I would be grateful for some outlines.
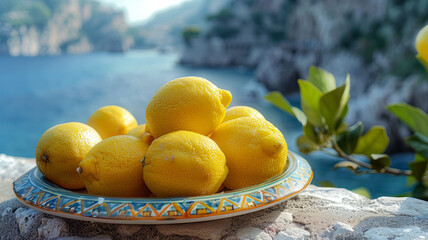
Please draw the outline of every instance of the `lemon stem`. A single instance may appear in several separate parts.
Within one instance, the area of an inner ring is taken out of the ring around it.
[[[363,167],[368,169],[372,169],[372,165],[354,158],[348,155],[338,146],[337,142],[333,141],[332,142],[332,147],[336,152],[338,156],[343,158],[349,161],[357,164]],[[409,170],[404,170],[388,167],[387,167],[383,169],[385,173],[399,176],[400,175],[409,176],[413,173]],[[378,173],[374,171],[370,171],[366,173]]]
[[[49,162],[49,158],[48,155],[44,154],[43,154],[41,158],[41,160],[45,162]]]

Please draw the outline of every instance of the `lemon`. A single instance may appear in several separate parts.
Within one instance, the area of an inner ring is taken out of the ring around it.
[[[95,129],[100,135],[104,139],[112,136],[128,134],[126,133],[139,125],[133,115],[127,110],[121,107],[113,105],[109,106],[105,106],[97,110],[92,114],[88,120],[87,124]]]
[[[225,156],[215,142],[206,136],[196,133],[188,131],[176,131],[165,135],[154,140],[147,151],[144,163],[144,178],[145,182],[154,195],[161,197],[186,196],[194,196],[212,194],[218,191],[226,177],[228,171]]]
[[[145,131],[146,125],[147,124],[142,124],[130,130],[127,134],[128,135],[129,135],[139,138],[147,131]]]
[[[84,188],[84,184],[75,170],[86,155],[96,144],[102,140],[99,134],[92,128],[86,124],[75,122],[70,122],[68,123],[60,124],[50,128],[42,135],[36,147],[35,156],[37,166],[46,178],[63,188],[70,189],[77,189]]]
[[[417,35],[415,43],[416,49],[421,58],[427,63],[428,63],[428,25],[425,26],[425,27],[421,29]]]
[[[144,141],[150,145],[151,143],[154,139],[151,134],[145,131],[146,127],[146,124],[142,124],[133,129],[128,132],[127,135],[130,135],[139,138]]]
[[[146,143],[133,136],[123,135],[109,137],[95,145],[80,164],[77,170],[83,180],[89,194],[105,196],[122,197],[144,197],[149,195],[150,193],[143,180],[143,170],[141,161],[146,153],[148,146]]]
[[[281,132],[273,125],[264,119],[251,117],[241,117],[222,123],[213,133],[211,137],[218,145],[225,155],[229,172],[224,184],[228,189],[235,189],[249,186],[261,183],[276,175],[281,173],[284,169],[287,159],[287,145]]]
[[[224,119],[223,120],[223,122],[242,117],[253,117],[260,118],[264,119],[264,117],[260,112],[253,108],[246,106],[237,106],[227,109]]]
[[[210,134],[222,121],[225,115],[226,108],[230,104],[232,97],[229,91],[220,89],[206,79],[198,77],[185,77],[170,81],[157,90],[147,106],[146,113],[146,131],[150,132],[155,139],[167,133],[179,130],[187,130],[206,135]]]

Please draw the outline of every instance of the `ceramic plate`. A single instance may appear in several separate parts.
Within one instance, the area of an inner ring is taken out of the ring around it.
[[[193,197],[163,198],[129,198],[103,197],[66,190],[50,182],[35,168],[26,173],[14,182],[13,187],[17,198],[26,205],[34,209],[50,214],[73,219],[109,223],[132,224],[169,224],[215,220],[245,214],[276,205],[294,196],[308,186],[312,180],[313,174],[310,166],[305,159],[294,153],[288,153],[288,166],[283,173],[263,183],[249,187],[205,196]]]

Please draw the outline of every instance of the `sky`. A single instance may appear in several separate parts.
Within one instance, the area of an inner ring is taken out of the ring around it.
[[[154,12],[167,8],[171,6],[179,4],[189,0],[100,0],[103,2],[108,3],[114,6],[124,9],[127,14],[128,19],[129,23],[136,23],[141,22],[148,19]]]

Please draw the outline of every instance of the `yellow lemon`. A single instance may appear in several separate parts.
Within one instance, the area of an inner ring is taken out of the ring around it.
[[[75,122],[66,123],[57,125],[47,130],[41,137],[36,148],[35,157],[38,169],[42,172],[45,177],[59,186],[68,189],[77,189],[84,188],[84,184],[75,170],[86,155],[96,144],[102,140],[99,134],[92,128],[86,124]]]
[[[161,197],[186,196],[194,196],[212,194],[217,192],[225,179],[228,171],[224,154],[213,140],[200,134],[188,131],[176,131],[162,136],[154,140],[147,151],[144,163],[144,178],[145,182],[154,195]]]
[[[428,25],[425,26],[425,27],[421,29],[417,35],[415,43],[416,49],[421,58],[427,63],[428,63]]]
[[[103,139],[113,136],[120,135],[124,135],[128,133],[132,129],[138,126],[137,121],[131,113],[125,109],[121,107],[113,105],[105,106],[97,110],[92,114],[88,120],[87,124],[92,127],[100,134]]]
[[[281,132],[273,125],[264,119],[251,117],[241,117],[222,123],[213,133],[211,137],[218,145],[225,155],[229,172],[224,184],[228,189],[235,189],[249,186],[261,183],[276,175],[281,173],[284,169],[287,159],[287,145]]]
[[[146,127],[146,124],[142,124],[130,130],[127,134],[128,135],[129,135],[139,138],[147,131],[145,131]]]
[[[144,141],[150,145],[151,143],[154,139],[152,135],[146,131],[145,132],[146,126],[146,124],[142,124],[131,130],[126,134],[129,135],[139,138]]]
[[[253,117],[260,118],[264,119],[264,117],[260,112],[253,108],[246,106],[237,106],[227,109],[224,119],[223,120],[223,122],[242,117]]]
[[[77,170],[84,182],[87,190],[89,194],[118,197],[144,197],[149,195],[150,193],[143,180],[143,170],[141,161],[146,153],[148,146],[146,143],[135,137],[126,135],[119,135],[104,140],[95,145],[80,164]]]
[[[155,94],[150,101],[146,110],[146,131],[150,132],[155,138],[157,138],[167,133],[179,130],[187,130],[206,135],[210,134],[222,121],[225,115],[226,108],[230,104],[232,97],[229,91],[220,89],[207,80],[199,77],[185,77],[170,81],[157,90]]]

